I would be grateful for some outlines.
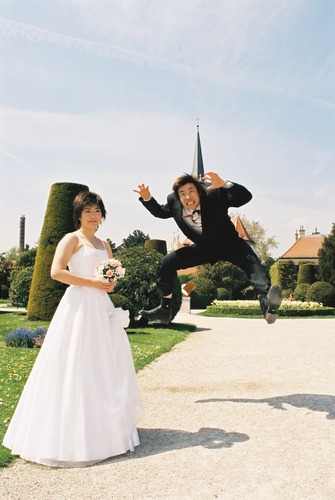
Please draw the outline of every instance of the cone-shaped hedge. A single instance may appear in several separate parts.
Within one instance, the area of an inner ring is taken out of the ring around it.
[[[89,190],[86,185],[71,183],[55,183],[51,187],[45,216],[38,247],[29,297],[27,311],[27,317],[30,319],[47,320],[51,319],[67,286],[50,278],[50,271],[53,258],[56,247],[61,238],[67,233],[75,230],[73,219],[73,212],[72,203],[76,195],[80,192]]]
[[[165,256],[166,254],[167,256],[167,245],[165,240],[153,239],[149,239],[144,242],[144,246],[145,246],[151,249],[155,250]]]

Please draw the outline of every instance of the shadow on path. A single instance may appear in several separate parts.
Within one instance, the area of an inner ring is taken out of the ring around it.
[[[291,395],[259,399],[240,398],[224,399],[216,398],[200,400],[196,401],[196,403],[226,402],[247,403],[265,403],[274,408],[275,409],[287,411],[283,406],[285,403],[299,408],[306,408],[312,411],[318,411],[327,413],[326,418],[331,420],[335,420],[335,396],[318,394],[293,394]]]
[[[135,449],[134,453],[123,455],[119,457],[114,457],[103,462],[104,465],[110,461],[117,461],[131,459],[136,459],[163,453],[168,451],[179,450],[199,446],[210,449],[226,448],[230,448],[236,443],[243,442],[249,440],[249,436],[245,434],[233,432],[227,432],[218,428],[200,428],[196,433],[178,430],[164,429],[143,429],[139,428],[139,433],[141,445]]]

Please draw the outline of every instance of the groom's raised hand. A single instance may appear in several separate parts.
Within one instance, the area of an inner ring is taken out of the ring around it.
[[[149,190],[149,187],[142,183],[138,185],[138,189],[134,189],[133,191],[139,194],[141,198],[145,201],[149,201],[152,197],[152,196]]]

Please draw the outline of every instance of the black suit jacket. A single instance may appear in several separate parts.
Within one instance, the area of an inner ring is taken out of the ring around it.
[[[174,193],[168,194],[166,205],[161,205],[153,198],[145,202],[141,197],[140,200],[147,210],[156,217],[164,219],[173,217],[181,230],[185,235],[196,244],[202,247],[220,250],[233,248],[235,244],[239,241],[239,236],[228,214],[229,207],[239,207],[249,202],[252,198],[252,195],[244,186],[234,183],[230,188],[219,188],[211,190],[207,190],[200,196],[202,225],[202,235],[196,232],[183,220],[182,213],[183,208],[180,200],[175,197]]]

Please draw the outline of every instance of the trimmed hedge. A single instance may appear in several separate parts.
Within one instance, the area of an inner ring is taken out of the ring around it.
[[[247,316],[262,317],[261,311],[258,301],[214,301],[214,303],[208,306],[204,314],[210,316]],[[286,317],[297,317],[320,316],[335,316],[335,308],[331,307],[324,307],[317,303],[313,302],[283,301],[279,311],[279,316]]]
[[[167,255],[167,245],[165,240],[153,239],[149,239],[144,242],[144,246],[156,251],[160,253],[164,256]]]
[[[229,317],[234,316],[253,316],[263,318],[259,307],[257,310],[256,308],[250,307],[242,309],[237,307],[235,308],[220,308],[216,306],[207,306],[206,310],[202,315],[215,316],[225,316]],[[328,307],[324,307],[321,309],[302,309],[298,308],[284,309],[279,309],[278,317],[301,317],[324,316],[335,316],[335,308]]]
[[[52,317],[66,288],[64,284],[50,278],[50,271],[53,258],[56,247],[61,238],[67,233],[75,230],[73,219],[73,212],[72,203],[76,195],[82,191],[88,191],[88,187],[84,185],[72,183],[56,183],[51,186],[46,212],[39,242],[29,296],[27,312],[28,319],[45,320],[51,320]]]

